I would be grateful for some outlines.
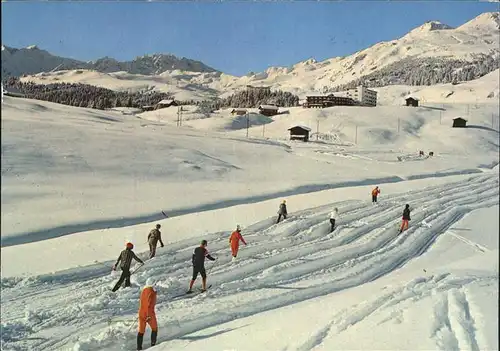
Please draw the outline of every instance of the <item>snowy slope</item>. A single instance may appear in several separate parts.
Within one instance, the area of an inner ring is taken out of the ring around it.
[[[207,119],[188,106],[182,128],[175,127],[175,109],[164,109],[134,116],[117,111],[99,111],[6,96],[2,105],[1,350],[134,350],[139,290],[149,276],[158,278],[159,290],[157,312],[160,328],[158,350],[315,350],[350,349],[447,350],[451,349],[498,350],[498,233],[499,185],[498,104],[448,104],[415,108],[396,106],[369,108],[289,109],[289,113],[271,118],[252,113],[248,140],[244,117],[231,117],[226,109]],[[133,286],[113,294],[109,290],[119,277],[109,271],[126,240],[132,240],[140,257],[147,257],[146,235],[155,223],[161,223],[165,247],[132,277]],[[186,298],[173,298],[185,291],[191,274],[190,255],[202,237],[209,241],[209,250],[219,258],[216,264],[207,263],[211,288],[207,294]],[[320,140],[307,143],[287,141],[287,129],[291,124],[305,124],[315,131],[319,119]],[[238,262],[231,265],[227,239],[236,224],[240,224],[249,246],[242,246]],[[405,202],[413,207],[410,229],[398,236],[397,231]],[[450,129],[451,119],[468,111],[469,129]],[[275,224],[277,207],[286,198],[290,217],[283,223]],[[328,217],[332,207],[340,208],[337,230],[330,235]],[[369,194],[375,184],[383,190],[377,205],[371,204]],[[418,150],[435,151],[435,157],[417,157]]]
[[[410,96],[420,99],[420,104],[432,104],[447,103],[462,104],[493,103],[498,104],[500,97],[499,89],[500,85],[500,71],[498,69],[478,79],[461,83],[456,85],[450,84],[440,84],[429,86],[411,86],[393,85],[380,88],[374,88],[378,93],[378,98],[377,103],[381,105],[405,105],[404,99]]]
[[[407,182],[405,191],[384,195],[377,206],[346,192],[332,201],[331,194],[311,194],[307,196],[323,202],[322,206],[290,212],[290,218],[276,226],[274,216],[244,227],[242,232],[249,245],[242,247],[237,264],[231,264],[227,244],[230,229],[205,234],[211,253],[218,258],[217,263],[209,263],[211,288],[207,294],[181,297],[189,280],[189,251],[199,243],[201,233],[168,245],[134,275],[132,288],[120,290],[115,294],[108,291],[118,276],[109,274],[110,260],[75,269],[27,278],[2,278],[2,349],[52,350],[57,349],[94,350],[132,350],[135,343],[134,322],[140,288],[148,277],[156,277],[159,287],[157,312],[160,329],[158,350],[204,349],[267,350],[395,349],[406,350],[473,349],[497,349],[498,243],[498,221],[487,220],[498,214],[499,180],[496,171],[465,178],[432,186]],[[72,250],[88,241],[90,233],[75,234],[63,247],[61,238],[45,243],[69,260],[77,256]],[[29,245],[23,245],[16,248],[3,248],[2,260],[8,259],[13,266],[29,252]],[[397,236],[403,203],[410,203],[413,209],[410,229]],[[336,231],[329,235],[328,213],[334,205],[339,207],[340,217]],[[261,203],[252,207],[263,215]],[[194,214],[186,216],[185,222],[193,222]],[[170,228],[168,220],[164,220],[164,228]],[[139,250],[146,246],[137,241]]]
[[[47,73],[43,72],[38,74],[22,78],[21,81],[31,81],[38,84],[47,84],[60,82],[89,84],[118,91],[132,91],[149,90],[153,89],[162,92],[172,93],[176,100],[186,101],[193,100],[204,100],[218,95],[218,91],[211,88],[204,84],[199,84],[198,81],[204,82],[216,79],[221,73],[209,73],[187,72],[175,70],[173,71],[168,71],[156,76],[148,76],[123,72],[104,73],[95,71],[83,70],[63,70],[51,73]]]
[[[265,86],[292,92],[303,97],[307,94],[322,92],[325,87],[330,89],[353,81],[358,78],[378,72],[391,65],[401,63],[406,71],[417,70],[436,63],[422,61],[428,59],[438,59],[453,60],[458,67],[456,71],[466,64],[458,61],[471,62],[480,55],[489,55],[493,60],[490,64],[495,65],[494,61],[499,55],[498,43],[500,39],[500,32],[498,28],[498,13],[484,13],[455,29],[436,21],[426,23],[400,38],[387,42],[382,42],[348,56],[331,58],[321,62],[311,59],[296,64],[290,67],[271,67],[263,72],[237,77],[218,72],[199,73],[191,72],[165,71],[162,75],[145,76],[120,72],[105,74],[89,71],[84,71],[77,74],[73,72],[60,72],[26,77],[22,80],[40,83],[61,82],[77,82],[93,84],[111,89],[137,89],[149,86],[161,91],[173,92],[178,99],[198,99],[202,96],[209,98],[218,95],[222,97],[244,88],[248,85]],[[489,70],[494,70],[498,65]]]
[[[79,231],[134,224],[159,219],[160,210],[181,214],[222,207],[227,200],[242,203],[348,184],[357,185],[450,174],[477,172],[498,164],[498,113],[491,127],[492,114],[498,111],[497,105],[481,105],[472,109],[469,124],[476,128],[460,129],[450,128],[451,119],[465,111],[465,106],[448,106],[439,125],[439,111],[426,108],[413,109],[400,107],[370,108],[290,109],[290,114],[275,117],[272,122],[257,125],[249,130],[250,138],[246,138],[245,120],[228,119],[231,132],[195,127],[199,119],[183,121],[183,128],[176,128],[174,119],[166,124],[153,111],[150,120],[120,113],[78,108],[45,102],[5,97],[2,107],[2,242],[3,246],[49,238]],[[287,141],[287,130],[291,124],[306,124],[315,132],[318,118],[320,122],[321,143],[305,144]],[[398,162],[398,157],[415,156],[419,150],[434,151],[437,156],[418,160],[411,166],[404,162]],[[206,119],[209,123],[225,118]],[[398,117],[401,131],[398,136]],[[46,201],[55,197],[57,201]]]

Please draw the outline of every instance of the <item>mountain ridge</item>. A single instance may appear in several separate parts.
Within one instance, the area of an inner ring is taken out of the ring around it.
[[[190,59],[169,54],[164,54],[158,53],[139,56],[129,61],[119,61],[111,57],[106,56],[95,60],[85,61],[54,55],[36,45],[31,45],[25,48],[13,48],[2,44],[2,78],[14,76],[72,69],[80,69],[95,70],[104,73],[123,71],[133,74],[156,75],[166,71],[178,69],[187,71],[198,72],[218,72],[217,70],[204,64],[200,61]]]
[[[158,58],[155,54],[140,56],[140,64],[125,66],[110,58],[103,58],[92,63],[102,73],[90,72],[73,72],[74,68],[59,67],[60,72],[42,73],[22,79],[44,84],[56,81],[63,82],[80,82],[117,90],[130,89],[141,89],[156,90],[171,93],[176,96],[181,93],[182,98],[212,98],[216,96],[223,97],[245,88],[247,85],[266,86],[300,95],[338,90],[342,87],[363,83],[377,88],[386,84],[425,85],[466,81],[476,79],[498,68],[499,63],[500,21],[498,12],[486,12],[455,28],[438,21],[428,21],[396,39],[380,42],[349,55],[318,61],[313,57],[286,67],[272,66],[261,72],[251,72],[242,76],[233,76],[219,71],[205,72],[194,72],[176,69],[171,69],[160,72],[166,64],[157,64]],[[149,76],[140,72],[150,72]]]

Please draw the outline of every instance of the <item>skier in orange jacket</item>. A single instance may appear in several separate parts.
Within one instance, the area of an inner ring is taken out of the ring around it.
[[[376,186],[372,191],[372,203],[376,203],[377,202],[377,198],[380,193],[380,190],[378,186]]]
[[[155,346],[157,339],[157,335],[158,329],[156,316],[155,312],[155,308],[157,297],[157,292],[152,278],[148,278],[144,287],[141,293],[140,299],[140,303],[138,313],[139,325],[137,337],[137,350],[142,350],[143,337],[145,333],[147,323],[150,326],[152,331],[151,334],[151,346]]]
[[[247,245],[246,241],[244,239],[241,234],[241,229],[239,225],[238,224],[236,230],[232,233],[229,239],[229,245],[230,243],[233,259],[231,260],[235,261],[238,253],[239,247],[239,243],[240,239],[245,245]]]

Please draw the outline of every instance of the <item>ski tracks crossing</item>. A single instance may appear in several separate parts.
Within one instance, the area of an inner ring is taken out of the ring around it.
[[[187,239],[168,246],[168,251],[160,252],[133,276],[133,288],[111,293],[110,288],[117,278],[102,274],[104,268],[94,265],[94,276],[88,267],[74,273],[75,283],[71,279],[71,274],[55,273],[49,281],[45,276],[13,283],[3,291],[2,318],[2,346],[14,350],[27,344],[31,350],[51,350],[63,347],[72,347],[76,342],[96,350],[102,348],[119,350],[134,347],[134,334],[127,326],[135,320],[138,306],[139,288],[150,275],[161,281],[157,309],[160,328],[159,342],[166,341],[226,322],[360,285],[385,275],[426,251],[438,237],[469,211],[498,204],[498,175],[485,173],[466,180],[383,197],[377,205],[361,201],[350,201],[322,206],[290,215],[288,219],[278,224],[275,217],[253,224],[242,231],[249,246],[242,246],[237,264],[232,264],[228,246],[228,232],[211,233],[207,237],[210,252],[220,260],[209,276],[209,283],[214,285],[208,293],[174,301],[170,299],[186,289],[191,275],[190,252],[198,243],[199,239]],[[446,349],[458,347],[475,351],[481,349],[473,334],[474,322],[464,291],[456,290],[435,306],[437,326],[434,338],[438,346]],[[390,301],[375,301],[372,307],[348,316],[335,316],[317,338],[301,346],[299,350],[312,350],[334,328],[341,333],[342,325],[368,315]],[[401,214],[405,203],[409,203],[412,210],[412,219],[408,230],[398,235]],[[334,206],[339,208],[340,216],[336,230],[329,234],[328,214]],[[43,338],[45,331],[60,326],[65,327],[51,338]],[[209,312],[195,308],[200,301],[210,302],[211,306]],[[129,324],[111,321],[118,316],[130,320]],[[15,341],[25,338],[34,338],[27,341]],[[289,289],[295,289],[294,294],[288,294]]]

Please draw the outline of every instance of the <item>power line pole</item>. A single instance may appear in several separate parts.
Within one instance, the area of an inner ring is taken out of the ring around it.
[[[318,142],[319,136],[319,123],[320,123],[318,118],[317,123],[317,135],[316,139]]]
[[[265,124],[263,124],[262,138],[263,137],[264,139],[265,131]]]
[[[177,127],[180,127],[181,123],[181,107],[179,107],[181,106],[177,107]]]
[[[358,132],[357,134],[358,130],[358,126],[356,124],[355,129],[355,144],[357,144],[357,136]]]
[[[246,132],[246,136],[248,139],[249,133],[249,116],[247,112],[246,114],[247,121]]]

